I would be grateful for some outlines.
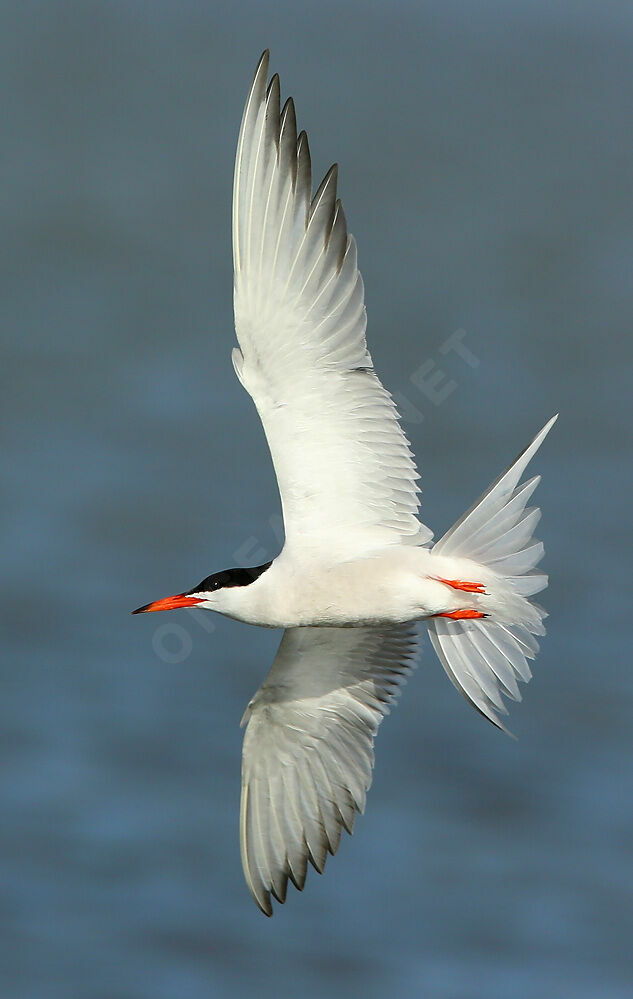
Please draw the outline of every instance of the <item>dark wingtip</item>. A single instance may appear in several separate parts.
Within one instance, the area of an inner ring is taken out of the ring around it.
[[[267,88],[266,94],[268,98],[273,91],[273,88],[278,89],[280,88],[280,81],[279,74],[275,73],[271,78]]]

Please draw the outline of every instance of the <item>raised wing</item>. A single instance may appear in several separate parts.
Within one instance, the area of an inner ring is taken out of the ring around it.
[[[268,677],[247,708],[243,722],[247,721],[243,747],[240,833],[242,861],[247,883],[261,911],[272,916],[271,894],[280,902],[285,901],[288,879],[300,890],[304,888],[308,860],[322,874],[328,852],[336,853],[343,827],[351,834],[356,812],[363,812],[373,765],[373,740],[382,719],[412,666],[416,648],[416,632],[410,625],[387,629],[359,628],[297,628],[286,631]]]
[[[233,222],[235,326],[241,350],[234,350],[234,366],[241,382],[253,398],[263,424],[276,471],[284,515],[287,545],[294,549],[331,551],[341,558],[358,556],[392,543],[425,543],[433,534],[418,521],[418,475],[393,402],[375,374],[365,340],[366,317],[363,283],[357,265],[355,241],[348,235],[342,207],[336,196],[337,167],[332,167],[311,199],[311,163],[305,131],[297,137],[294,104],[289,98],[280,114],[279,78],[274,76],[267,88],[268,52],[260,61],[245,108],[238,144],[234,182]]]

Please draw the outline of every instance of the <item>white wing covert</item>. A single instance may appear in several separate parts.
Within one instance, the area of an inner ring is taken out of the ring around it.
[[[272,914],[271,896],[285,902],[288,878],[301,890],[305,883],[308,860],[322,874],[328,852],[336,853],[343,827],[351,834],[356,812],[363,812],[373,765],[373,743],[379,724],[412,667],[417,635],[412,625],[390,628],[298,628],[286,630],[269,675],[248,706],[242,723],[247,722],[243,745],[240,835],[242,860],[246,881],[257,904],[267,916]]]
[[[311,162],[305,131],[297,137],[294,105],[290,98],[280,113],[279,78],[275,75],[267,86],[268,52],[260,61],[244,111],[236,158],[233,204],[234,295],[236,333],[241,350],[234,350],[234,370],[254,401],[263,424],[275,468],[282,502],[287,544],[294,550],[329,550],[344,560],[390,544],[428,542],[433,533],[419,522],[418,474],[393,401],[375,374],[365,340],[366,317],[363,282],[357,266],[356,244],[347,231],[342,205],[336,194],[337,167],[331,167],[312,199],[311,194]]]

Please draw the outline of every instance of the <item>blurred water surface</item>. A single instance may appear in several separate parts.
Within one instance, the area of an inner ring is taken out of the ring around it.
[[[482,999],[521,997],[622,997],[631,995],[633,918],[633,693],[630,640],[633,131],[631,127],[633,12],[629,2],[461,2],[238,5],[60,1],[1,4],[0,64],[3,83],[1,384],[2,427],[0,612],[2,619],[0,898],[2,993],[22,999],[142,999],[335,994]],[[255,411],[232,374],[230,207],[232,163],[242,104],[256,60],[265,44],[310,136],[316,173],[340,161],[342,194],[367,285],[370,347],[384,382],[397,392],[423,474],[425,520],[441,534],[555,410],[562,417],[535,464],[547,547],[549,631],[523,703],[511,713],[516,745],[485,724],[453,691],[430,649],[379,736],[375,785],[353,840],[268,922],[254,909],[242,880],[237,844],[241,712],[271,663],[279,635],[187,612],[162,620],[129,618],[131,607],[191,585],[210,571],[277,552],[279,506],[273,474]],[[434,405],[414,381],[431,361],[451,391]],[[442,346],[459,329],[477,364]]]

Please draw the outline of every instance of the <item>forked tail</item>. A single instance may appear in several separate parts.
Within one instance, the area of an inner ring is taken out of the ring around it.
[[[453,684],[477,710],[502,730],[508,732],[497,713],[508,714],[502,695],[517,701],[521,699],[517,680],[527,681],[532,677],[527,659],[533,659],[540,648],[534,635],[543,635],[545,611],[529,599],[547,586],[547,575],[535,570],[544,553],[543,545],[532,536],[540,515],[539,508],[527,508],[527,503],[540,480],[539,475],[519,485],[523,472],[556,420],[556,415],[545,426],[531,443],[481,497],[433,547],[433,554],[471,560],[486,568],[491,593],[495,588],[505,612],[471,620],[455,620],[442,616],[428,619],[429,634],[437,655]]]

